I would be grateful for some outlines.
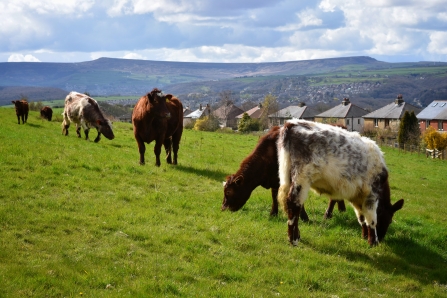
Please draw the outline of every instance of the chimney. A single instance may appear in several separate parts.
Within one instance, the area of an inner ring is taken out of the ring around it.
[[[350,102],[349,98],[344,98],[342,102],[342,105],[345,106],[349,105],[350,103]]]
[[[200,104],[199,107],[199,111],[202,111],[202,104]]]
[[[404,102],[402,94],[399,94],[395,100],[395,104],[399,105],[403,103]]]
[[[301,107],[303,107],[307,105],[303,102],[300,102],[298,106]]]
[[[258,107],[261,108],[262,108],[262,103],[259,103]]]

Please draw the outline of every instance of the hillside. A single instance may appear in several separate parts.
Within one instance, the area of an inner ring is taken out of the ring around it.
[[[63,98],[62,93],[71,91],[88,92],[94,96],[109,96],[113,95],[132,96],[140,96],[154,87],[160,88],[167,92],[175,94],[192,107],[204,102],[213,104],[219,100],[219,93],[225,90],[233,91],[235,102],[240,104],[247,101],[259,102],[266,94],[271,93],[278,97],[282,105],[303,101],[310,105],[319,103],[334,104],[333,98],[351,97],[352,102],[362,102],[372,108],[381,105],[382,101],[392,101],[397,93],[401,93],[413,102],[422,106],[425,102],[424,97],[443,96],[447,93],[447,63],[420,62],[416,63],[385,63],[369,57],[344,57],[340,58],[264,63],[210,63],[172,62],[103,58],[79,63],[33,63],[29,62],[9,63],[0,63],[0,87],[9,92],[0,90],[0,105],[8,104],[11,97],[25,96],[32,100]],[[37,89],[27,89],[22,87],[32,87]]]

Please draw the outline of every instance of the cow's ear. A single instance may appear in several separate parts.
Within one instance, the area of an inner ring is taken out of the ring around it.
[[[172,94],[168,94],[164,97],[166,97],[166,102],[169,102],[172,98],[173,97]]]
[[[399,210],[403,207],[404,201],[405,200],[401,199],[395,203],[392,207],[393,211],[393,213]]]
[[[12,102],[14,105],[16,101],[12,101]]]
[[[151,93],[149,93],[148,92],[147,97],[150,103],[153,103],[154,101],[153,97]]]

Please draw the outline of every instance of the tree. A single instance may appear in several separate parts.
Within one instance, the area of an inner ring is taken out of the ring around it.
[[[238,130],[241,132],[260,131],[260,123],[256,119],[252,119],[247,113],[244,113],[243,116],[238,125]]]
[[[410,113],[406,110],[401,120],[398,133],[398,142],[401,147],[405,144],[418,145],[420,137],[420,132],[418,120],[413,111]]]
[[[261,129],[265,129],[269,127],[269,121],[268,116],[277,112],[278,112],[279,108],[279,103],[278,105],[277,97],[271,94],[267,94],[269,95],[266,95],[262,104],[263,111],[261,116],[259,120],[259,123],[261,127]]]

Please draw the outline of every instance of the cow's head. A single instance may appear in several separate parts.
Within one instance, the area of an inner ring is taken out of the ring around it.
[[[170,118],[171,116],[166,104],[167,99],[165,95],[162,94],[161,90],[154,88],[151,92],[147,94],[148,99],[150,104],[151,104],[151,110],[155,113],[154,117],[165,118]]]
[[[110,140],[114,139],[114,134],[112,129],[112,125],[110,121],[106,119],[100,120],[98,119],[96,122],[99,127],[98,129],[104,136]]]
[[[387,232],[389,226],[392,222],[393,217],[395,212],[399,210],[403,207],[404,201],[405,200],[401,199],[392,205],[390,202],[380,202],[380,199],[377,209],[377,225],[376,227],[377,235],[379,242],[383,240]]]
[[[251,189],[244,184],[244,177],[241,175],[236,176],[232,175],[227,177],[227,180],[223,183],[224,187],[224,196],[223,203],[221,209],[224,210],[236,211],[243,207],[249,198],[251,194]]]
[[[19,100],[15,101],[13,101],[11,102],[15,105],[15,109],[18,110],[22,109],[22,102]]]

